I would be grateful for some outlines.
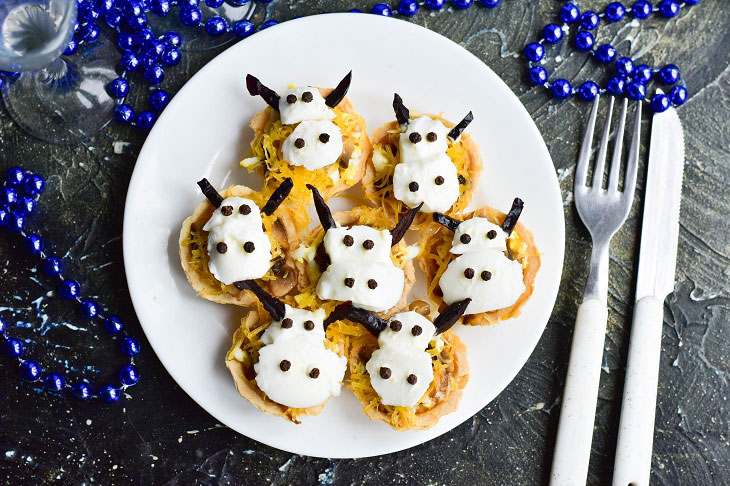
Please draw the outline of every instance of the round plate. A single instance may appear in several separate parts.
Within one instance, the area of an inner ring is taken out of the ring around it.
[[[149,135],[137,161],[126,199],[123,242],[126,274],[134,307],[151,345],[170,374],[193,399],[218,420],[242,434],[274,447],[303,455],[336,458],[357,458],[394,452],[423,443],[454,428],[482,409],[504,389],[525,363],[541,335],[553,308],[561,276],[564,246],[564,222],[560,191],[551,158],[533,120],[508,87],[481,61],[450,40],[414,24],[373,15],[329,14],[298,19],[263,31],[223,52],[194,76],[174,98]],[[223,360],[243,309],[215,304],[197,297],[186,280],[178,257],[178,237],[181,223],[203,199],[195,182],[206,176],[219,189],[236,182],[259,188],[261,182],[237,165],[247,155],[252,133],[247,126],[252,115],[266,106],[262,100],[247,93],[244,80],[247,73],[256,75],[267,85],[281,92],[289,85],[333,86],[351,69],[354,77],[348,96],[366,120],[370,131],[394,117],[391,106],[393,92],[398,92],[412,110],[441,113],[456,122],[471,109],[475,117],[468,130],[482,148],[484,169],[473,205],[491,205],[506,211],[516,195],[526,201],[522,220],[533,232],[543,259],[532,296],[520,317],[489,328],[457,328],[457,332],[467,345],[471,376],[459,409],[427,431],[396,432],[384,423],[368,420],[351,392],[343,387],[341,395],[330,400],[320,416],[304,418],[300,426],[258,411],[237,393]],[[406,54],[396,54],[395,46],[419,46]]]

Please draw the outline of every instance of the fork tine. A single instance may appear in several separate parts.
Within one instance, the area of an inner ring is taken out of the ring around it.
[[[594,170],[592,184],[593,189],[602,189],[603,177],[605,169],[607,149],[610,136],[612,115],[615,98],[611,96],[604,128]]]
[[[623,143],[625,123],[627,111],[628,99],[624,97],[621,115],[615,142],[614,145],[614,151],[609,171],[609,181],[607,189],[609,192],[614,193],[618,191],[619,176],[621,172],[621,161],[623,149]]]
[[[579,155],[576,170],[574,181],[574,191],[584,190],[587,180],[588,167],[590,158],[593,137],[600,95],[596,95],[591,112]]]
[[[638,166],[640,141],[642,107],[642,103],[640,101],[637,105],[632,140],[627,165],[626,175],[624,187],[624,198],[628,198],[629,200],[633,200],[636,182],[636,178]]]

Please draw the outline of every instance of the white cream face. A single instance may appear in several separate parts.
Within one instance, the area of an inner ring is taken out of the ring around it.
[[[325,338],[325,330],[323,325],[323,321],[326,316],[324,309],[313,311],[293,308],[285,303],[285,317],[280,321],[272,322],[262,336],[262,340],[266,345],[288,339],[301,340],[312,340],[316,342],[322,342]]]
[[[439,121],[426,116],[422,116],[415,119],[411,120],[405,132],[400,134],[400,151],[401,163],[420,161],[438,156],[445,153],[448,147],[448,142],[447,137],[449,130]]]
[[[392,238],[389,231],[376,229],[366,226],[359,225],[349,228],[341,227],[331,228],[326,232],[323,243],[330,258],[330,264],[318,281],[316,291],[319,298],[325,300],[351,301],[355,305],[369,311],[381,312],[390,309],[400,300],[405,282],[404,271],[394,265],[391,258],[391,248]]]
[[[288,89],[280,98],[279,105],[279,111],[282,124],[293,124],[301,122],[305,120],[330,120],[336,117],[334,111],[327,106],[324,99],[317,88],[306,86]]]
[[[262,277],[270,269],[271,251],[271,243],[262,226],[262,221],[259,207],[251,200],[240,197],[229,197],[224,199],[203,228],[208,234],[208,240],[207,249],[209,257],[209,270],[217,280],[228,285],[240,280],[255,279]]]
[[[454,254],[464,254],[470,252],[478,251],[495,250],[503,252],[507,251],[506,241],[508,236],[501,227],[481,217],[475,217],[460,223],[455,232],[450,252]]]
[[[470,252],[460,256],[451,261],[439,280],[439,285],[443,293],[443,299],[446,304],[451,304],[468,298],[472,299],[466,310],[465,315],[476,314],[501,309],[513,305],[525,290],[521,264],[506,257],[503,252],[495,250]]]
[[[405,203],[408,207],[413,208],[423,203],[421,211],[425,213],[442,212],[447,212],[459,197],[459,189],[458,174],[456,168],[449,157],[444,152],[428,159],[406,163],[400,163],[395,166],[393,177],[393,193],[395,198]]]
[[[390,318],[387,328],[380,332],[378,339],[380,347],[393,346],[399,349],[409,349],[415,351],[424,351],[433,338],[436,330],[432,322],[420,314],[414,311],[409,311],[396,314]]]
[[[285,140],[282,145],[283,158],[291,165],[304,167],[308,170],[315,170],[337,162],[343,151],[343,136],[338,126],[327,120],[306,120],[301,122]]]
[[[427,352],[408,349],[400,349],[394,346],[386,346],[375,350],[366,365],[370,378],[371,385],[380,397],[383,404],[396,406],[413,407],[424,394],[433,380],[432,359]]]

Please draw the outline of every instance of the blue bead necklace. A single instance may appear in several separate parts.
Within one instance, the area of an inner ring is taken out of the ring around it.
[[[528,75],[533,84],[543,86],[557,99],[565,99],[577,94],[581,100],[591,101],[599,94],[608,93],[615,96],[626,96],[630,99],[649,103],[655,112],[663,112],[671,106],[678,107],[686,101],[688,96],[686,86],[676,65],[668,64],[659,68],[652,68],[645,64],[636,65],[631,58],[619,55],[615,47],[609,44],[595,45],[594,31],[598,28],[600,22],[615,23],[630,17],[640,21],[656,14],[668,19],[678,16],[680,9],[698,4],[701,0],[662,0],[655,6],[646,0],[636,0],[629,10],[619,2],[613,2],[607,5],[601,13],[590,11],[581,12],[576,3],[571,2],[564,4],[559,13],[560,23],[552,23],[545,26],[540,39],[527,45],[524,50],[524,55],[528,62]],[[546,46],[560,44],[574,26],[578,27],[573,39],[573,45],[577,50],[589,53],[598,62],[606,65],[615,64],[615,75],[609,79],[605,86],[599,86],[596,82],[589,80],[576,87],[565,79],[557,79],[550,82],[548,72],[540,63],[545,58]],[[668,94],[658,92],[649,97],[647,87],[652,80],[669,88]]]
[[[59,281],[57,293],[62,299],[76,302],[83,317],[99,321],[110,334],[118,340],[121,352],[129,358],[129,363],[120,368],[117,377],[119,383],[107,383],[95,386],[83,381],[69,382],[63,374],[55,371],[45,371],[39,363],[23,356],[23,346],[20,340],[6,335],[9,329],[6,321],[0,316],[0,346],[6,355],[18,361],[21,378],[28,382],[41,382],[45,390],[56,393],[66,391],[79,400],[98,398],[107,403],[114,403],[120,399],[122,392],[139,381],[140,375],[134,364],[134,358],[140,351],[139,342],[127,333],[118,317],[111,315],[104,315],[99,304],[93,300],[81,298],[81,286],[77,281],[67,278],[63,273],[63,265],[60,259],[45,252],[45,243],[38,234],[26,232],[26,220],[35,210],[39,197],[46,184],[42,177],[18,167],[9,169],[3,182],[0,203],[0,226],[18,234],[23,238],[25,248],[41,260],[41,266],[45,274]]]

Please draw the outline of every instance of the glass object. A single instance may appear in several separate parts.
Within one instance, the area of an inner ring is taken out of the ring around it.
[[[17,78],[5,76],[2,93],[7,111],[21,127],[37,138],[54,143],[73,143],[87,138],[107,124],[113,117],[114,101],[106,92],[106,85],[117,76],[114,69],[115,49],[102,35],[92,43],[83,43],[74,56],[61,56],[75,32],[77,0],[0,0],[0,70],[21,73]]]

